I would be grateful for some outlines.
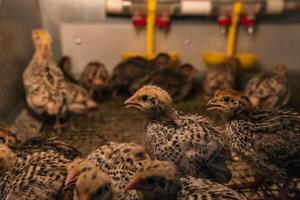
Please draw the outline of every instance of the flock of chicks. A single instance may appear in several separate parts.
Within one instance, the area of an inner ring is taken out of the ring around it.
[[[61,129],[64,125],[60,124],[60,119],[65,117],[67,113],[84,114],[97,106],[93,98],[100,93],[110,92],[114,97],[121,92],[125,92],[132,94],[139,88],[146,84],[151,84],[158,85],[167,90],[171,95],[175,101],[185,98],[189,93],[192,88],[192,81],[198,71],[192,65],[188,64],[180,65],[179,63],[172,61],[171,57],[167,54],[161,53],[157,57],[150,61],[140,57],[133,58],[123,61],[115,67],[111,78],[106,68],[102,63],[96,62],[91,62],[86,65],[78,81],[72,74],[72,62],[71,58],[66,56],[60,59],[58,63],[54,60],[51,46],[53,41],[47,31],[41,29],[37,29],[32,32],[33,41],[35,45],[35,52],[31,61],[23,73],[23,82],[26,94],[26,98],[29,108],[35,113],[48,116],[55,117],[56,121],[54,128]]]
[[[169,55],[164,53],[160,53],[152,60],[147,60],[141,57],[134,57],[121,62],[114,68],[111,78],[104,64],[97,62],[91,62],[86,65],[78,81],[72,74],[72,60],[68,57],[63,57],[57,64],[53,57],[51,36],[45,30],[37,29],[32,32],[33,39],[35,46],[35,52],[31,61],[23,73],[23,81],[28,105],[31,110],[40,115],[53,116],[57,119],[54,128],[61,129],[64,125],[60,124],[60,119],[65,117],[67,113],[84,114],[90,110],[96,108],[95,93],[102,94],[106,92],[110,92],[114,98],[121,92],[132,95],[138,89],[145,85],[156,85],[167,91],[175,102],[184,99],[189,95],[196,84],[194,84],[199,73],[196,68],[189,64],[181,64],[177,61],[173,61]],[[271,74],[261,74],[254,77],[247,84],[245,88],[245,93],[253,104],[258,107],[271,109],[278,108],[287,104],[290,97],[290,87],[286,79],[286,67],[279,65]],[[233,58],[221,65],[213,66],[209,66],[203,82],[203,89],[206,99],[211,98],[216,91],[223,89],[235,88],[235,74],[239,66],[239,61]]]
[[[184,113],[175,109],[173,105],[173,99],[177,100],[185,97],[188,93],[178,92],[178,86],[190,91],[192,79],[197,71],[190,65],[178,65],[175,70],[169,65],[174,65],[163,53],[150,62],[140,58],[131,59],[123,62],[116,67],[110,81],[104,66],[96,62],[90,63],[81,76],[81,81],[75,80],[68,72],[71,65],[70,59],[66,57],[60,64],[64,70],[58,67],[52,56],[51,39],[48,33],[42,30],[34,30],[33,35],[36,51],[30,64],[25,71],[23,77],[28,105],[36,113],[57,116],[57,127],[61,126],[58,118],[64,116],[66,112],[85,113],[96,106],[93,93],[109,82],[107,87],[114,94],[126,90],[132,95],[124,103],[124,107],[135,109],[143,113],[148,121],[145,131],[145,147],[134,143],[123,143],[109,142],[84,156],[72,146],[53,138],[33,138],[23,142],[18,141],[15,134],[5,129],[0,129],[0,166],[0,199],[11,200],[35,200],[61,199],[86,200],[152,200],[156,199],[185,200],[196,199],[209,200],[238,200],[255,199],[255,196],[246,197],[225,185],[231,178],[231,172],[226,165],[231,156],[231,149],[255,169],[257,180],[249,186],[256,191],[266,178],[284,182],[278,196],[264,196],[259,199],[284,199],[288,196],[291,179],[300,177],[300,114],[281,108],[287,103],[290,96],[290,90],[285,78],[286,70],[285,66],[278,66],[273,73],[256,76],[247,83],[245,95],[230,88],[234,86],[234,74],[231,66],[238,66],[238,61],[232,58],[222,66],[212,68],[207,72],[204,90],[209,98],[207,105],[209,111],[215,111],[226,120],[226,130],[219,128],[206,116]],[[187,82],[179,82],[163,77],[175,73],[177,78]],[[155,81],[164,83],[168,86],[155,86]],[[103,76],[101,80],[94,79]]]

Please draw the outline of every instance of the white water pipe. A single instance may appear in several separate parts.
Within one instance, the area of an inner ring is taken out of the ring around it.
[[[158,4],[164,5],[168,5],[174,8],[170,9],[173,13],[170,14],[189,16],[188,15],[198,16],[218,14],[224,5],[227,7],[235,2],[234,0],[221,0],[219,1],[207,0],[157,0]],[[245,5],[246,9],[248,4],[249,6],[258,5],[258,8],[256,12],[262,12],[268,14],[279,14],[287,10],[300,9],[300,0],[244,0]],[[147,0],[106,0],[106,7],[107,13],[114,14],[131,14],[134,9],[136,4],[143,5],[146,9]]]
[[[194,16],[201,15],[211,15],[213,10],[213,5],[212,1],[198,1],[186,0],[180,2],[180,9],[179,11],[180,15],[196,15]]]
[[[279,14],[283,12],[285,7],[285,3],[284,0],[270,0],[266,1],[266,7],[265,12],[268,14]]]

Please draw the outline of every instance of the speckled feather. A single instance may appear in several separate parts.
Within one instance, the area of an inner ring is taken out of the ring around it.
[[[289,101],[291,93],[291,88],[285,75],[286,74],[279,74],[275,72],[269,73],[262,73],[255,76],[251,78],[248,82],[245,87],[245,93],[253,104],[254,105],[260,108],[267,109],[276,109],[281,108],[286,105]]]
[[[152,72],[158,68],[156,65],[150,65],[148,61],[146,59],[138,57],[134,57],[136,58],[131,58],[122,62],[119,64],[114,68],[112,76],[109,82],[109,88],[114,91],[121,90],[128,90],[128,92],[134,92],[132,88],[131,88],[135,83],[141,79],[142,79],[148,74]]]
[[[190,175],[196,177],[208,178],[223,182],[228,182],[231,177],[231,173],[227,167],[225,162],[229,157],[229,150],[221,136],[221,132],[217,128],[213,126],[212,122],[205,117],[197,115],[178,113],[180,127],[172,125],[165,124],[161,122],[150,122],[147,127],[146,140],[147,147],[151,153],[152,157],[159,160],[165,160],[174,162],[177,166],[182,175]]]
[[[285,110],[273,111],[260,111],[254,110],[251,112],[246,114],[247,118],[243,119],[236,118],[230,121],[227,125],[227,131],[229,135],[231,144],[234,150],[238,153],[261,173],[279,173],[276,175],[285,175],[300,176],[299,172],[300,168],[300,115],[297,113]]]
[[[104,64],[96,62],[90,62],[84,69],[81,75],[81,81],[84,86],[88,89],[92,89],[94,90],[99,89],[105,86],[107,83],[109,76],[108,72]]]
[[[70,146],[59,141],[52,139],[42,142],[41,138],[34,141],[32,140],[24,145],[16,154],[18,156],[16,161],[14,167],[6,172],[5,176],[2,177],[0,184],[0,198],[8,200],[16,200],[20,199],[25,200],[51,200],[57,198],[61,190],[67,174],[66,165],[80,154]],[[36,142],[41,141],[40,145]]]
[[[187,176],[180,179],[181,187],[181,189],[178,195],[178,200],[232,200],[246,200],[246,198],[241,194],[240,194],[233,190],[223,185],[204,179],[197,179],[193,177],[189,176]]]
[[[207,96],[210,97],[214,95],[218,90],[226,89],[230,89],[234,88],[235,84],[235,78],[234,73],[236,69],[239,64],[237,60],[233,59],[230,59],[225,63],[221,65],[213,66],[209,66],[203,82],[203,88]]]
[[[255,168],[259,174],[267,175],[271,174],[278,178],[286,178],[286,176],[299,177],[300,161],[300,114],[287,110],[275,110],[273,111],[259,110],[252,105],[247,97],[236,91],[228,90],[218,92],[208,103],[210,110],[216,110],[227,119],[226,130],[230,144],[235,152],[236,152],[246,161]]]
[[[180,177],[175,165],[172,162],[155,160],[144,164],[143,166],[130,182],[127,187],[130,190],[140,190],[143,196],[143,199],[148,200],[158,199],[163,200],[206,200],[210,199],[215,200],[246,200],[243,196],[231,189],[225,186],[215,182],[206,179],[196,178],[190,176],[186,176]]]
[[[124,193],[123,192],[126,185],[136,172],[137,172],[144,162],[150,160],[149,156],[146,153],[143,147],[134,143],[119,143],[111,142],[99,148],[93,152],[88,155],[87,159],[91,161],[104,172],[108,174],[112,178],[112,182],[115,192],[119,194],[119,199],[129,200],[140,199],[141,197],[139,193],[135,191],[132,191]]]
[[[51,37],[46,31],[42,30],[33,30],[32,36],[36,47],[36,50],[30,63],[25,70],[23,74],[23,81],[24,87],[26,94],[26,99],[29,106],[33,111],[39,114],[58,115],[63,115],[66,110],[64,103],[64,95],[60,90],[65,87],[64,76],[62,71],[57,67],[55,62],[53,58],[51,47]]]
[[[88,110],[92,109],[96,107],[96,103],[90,98],[88,93],[86,89],[85,89],[79,85],[72,83],[66,83],[66,87],[63,90],[63,92],[65,96],[65,101],[67,106],[67,110],[73,113],[80,114],[84,114],[88,112]]]
[[[26,99],[29,106],[32,110],[38,114],[43,114],[59,116],[63,116],[67,110],[76,113],[85,113],[88,108],[93,108],[96,104],[89,99],[87,91],[80,86],[66,81],[62,70],[58,66],[54,60],[51,45],[52,41],[50,35],[44,30],[33,30],[33,39],[36,46],[36,51],[29,65],[25,70],[23,74],[23,82],[26,94]]]
[[[167,91],[171,96],[173,100],[174,101],[178,101],[184,99],[189,93],[192,87],[192,80],[188,77],[181,73],[175,68],[165,68],[167,69],[163,69],[157,70],[157,71],[150,74],[148,78],[144,83],[143,85],[149,84],[154,85],[156,85]]]

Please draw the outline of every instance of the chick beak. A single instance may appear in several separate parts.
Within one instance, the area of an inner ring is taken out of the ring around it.
[[[94,85],[99,86],[100,86],[105,83],[104,82],[102,79],[97,79],[95,80],[94,81]]]
[[[210,99],[206,105],[207,107],[208,112],[209,111],[215,110],[218,111],[222,106],[218,103],[217,102],[215,99],[211,99],[211,101]]]
[[[138,101],[138,99],[134,96],[131,97],[124,102],[125,109],[126,108],[131,108],[131,107],[139,109],[142,107]]]
[[[139,181],[139,176],[135,175],[131,181],[127,184],[124,190],[126,192],[132,190],[138,189],[139,187],[140,179]]]
[[[81,197],[79,198],[77,199],[79,200],[89,200],[89,197]]]
[[[65,184],[64,184],[66,187],[70,185],[74,182],[76,181],[76,175],[71,173],[72,174],[68,174],[66,180],[65,179]]]

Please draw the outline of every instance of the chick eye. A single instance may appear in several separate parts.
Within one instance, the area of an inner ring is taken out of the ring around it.
[[[104,186],[104,191],[109,191],[109,186],[107,185]]]
[[[153,178],[149,178],[147,181],[148,184],[153,184],[155,182],[155,178],[151,177]]]
[[[229,102],[230,98],[231,97],[225,96],[223,99],[224,102]]]
[[[141,98],[143,101],[147,101],[148,100],[148,96],[147,95],[143,95],[142,97],[141,95]]]
[[[5,143],[5,139],[2,137],[0,137],[0,142],[1,144]]]
[[[102,186],[101,188],[98,189],[95,194],[97,196],[102,194],[103,190]]]

